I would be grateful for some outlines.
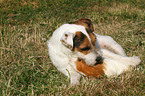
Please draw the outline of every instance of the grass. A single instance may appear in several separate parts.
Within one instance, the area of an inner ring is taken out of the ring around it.
[[[136,96],[143,96],[145,87],[145,75],[144,77],[145,69],[145,55],[144,57],[145,51],[145,4],[144,0],[90,0],[79,0],[75,1],[65,0],[20,0],[0,0],[0,52],[0,95],[4,96],[11,95],[59,95],[78,95],[82,96],[85,95],[100,96],[104,95],[121,96]],[[50,60],[47,47],[47,41],[56,28],[65,23],[71,21],[76,20],[83,17],[90,18],[94,24],[95,32],[99,34],[112,36],[125,50],[128,56],[136,55],[140,57],[142,61],[140,65],[130,71],[123,74],[116,78],[107,78],[103,76],[99,79],[90,78],[82,77],[80,85],[71,87],[68,79],[55,68]]]

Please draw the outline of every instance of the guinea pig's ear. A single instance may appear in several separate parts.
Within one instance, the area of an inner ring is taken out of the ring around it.
[[[65,46],[71,50],[73,49],[73,39],[75,35],[75,34],[69,32],[65,32],[61,38],[60,40],[64,46]]]

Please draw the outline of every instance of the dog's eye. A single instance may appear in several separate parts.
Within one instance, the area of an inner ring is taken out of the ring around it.
[[[84,47],[86,48],[81,48],[82,51],[86,51],[90,49],[90,47]]]

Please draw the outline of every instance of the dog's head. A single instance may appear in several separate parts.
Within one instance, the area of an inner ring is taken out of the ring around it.
[[[81,31],[77,31],[73,33],[69,32],[64,33],[61,39],[62,44],[64,45],[72,51],[73,51],[74,55],[78,57],[83,58],[88,65],[93,65],[97,63],[101,63],[99,62],[102,61],[102,58],[100,49],[98,45],[96,47],[97,41],[96,35],[92,32],[94,31],[93,26],[91,20],[87,19],[84,18],[74,22],[69,23],[81,26],[80,25],[86,30]]]

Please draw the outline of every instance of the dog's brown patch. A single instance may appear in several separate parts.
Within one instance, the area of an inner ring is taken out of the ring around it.
[[[89,53],[92,48],[91,49],[91,45],[89,41],[89,40],[86,35],[79,31],[77,33],[76,31],[75,37],[73,39],[73,44],[74,42],[73,46],[73,50],[76,51],[83,52],[81,53],[85,54]]]
[[[88,33],[95,31],[94,30],[93,25],[91,20],[86,18],[81,18],[83,19],[76,20],[78,21],[70,22],[70,24],[75,24],[84,26]]]
[[[100,50],[101,49],[97,48],[95,42],[96,44],[96,39],[97,39],[96,35],[93,33],[89,33],[90,39],[91,37],[91,42],[93,46],[96,51]]]
[[[91,39],[91,43],[94,45],[95,45],[96,39],[96,35],[92,33],[89,33],[89,35]]]
[[[100,50],[98,49],[97,49],[95,44],[96,40],[96,36],[93,32],[94,30],[93,25],[91,20],[86,18],[83,18],[76,21],[72,22],[69,23],[72,24],[80,25],[84,26],[89,36],[90,36],[91,42],[96,50]]]
[[[105,73],[104,72],[103,70],[104,68],[104,64],[99,64],[92,66],[90,66],[86,65],[86,64],[83,60],[83,59],[78,58],[78,60],[76,62],[76,67],[78,71],[84,73],[86,76],[91,77],[91,76],[99,78],[101,74]]]

